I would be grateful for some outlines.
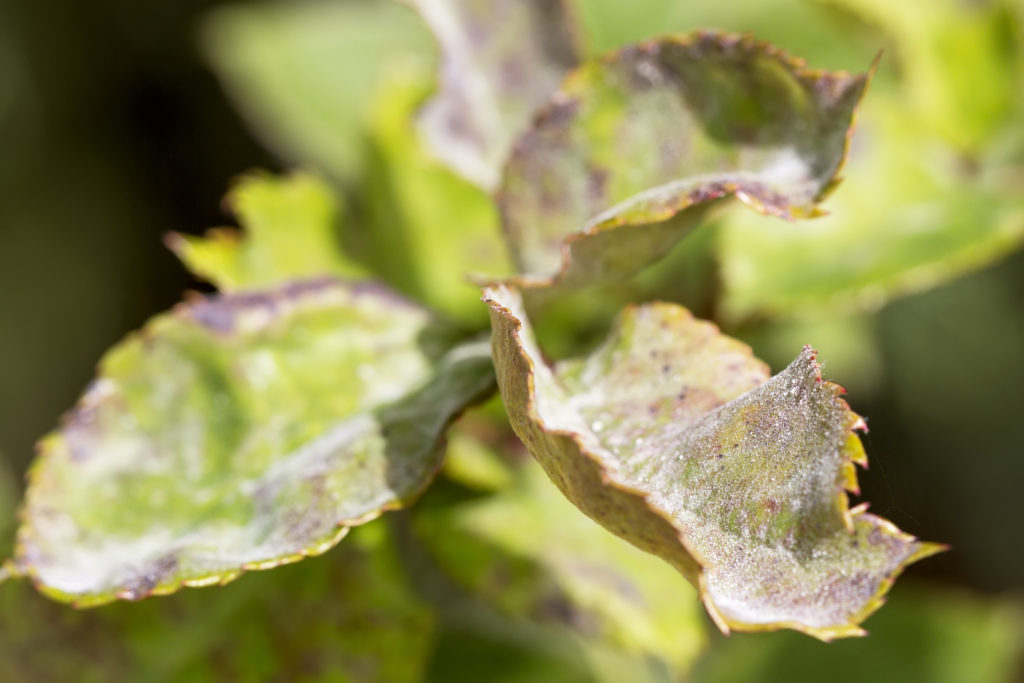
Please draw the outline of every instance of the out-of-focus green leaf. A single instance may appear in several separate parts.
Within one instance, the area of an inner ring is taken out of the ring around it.
[[[455,505],[417,511],[417,529],[440,564],[461,584],[511,615],[567,626],[590,638],[633,653],[660,657],[679,673],[686,672],[705,642],[696,595],[683,578],[664,562],[635,548],[583,517],[546,479],[542,471],[529,461],[519,473],[514,487],[492,496]]]
[[[248,177],[239,182],[228,195],[227,202],[245,230],[244,234],[229,228],[213,229],[204,238],[173,233],[168,239],[169,245],[195,275],[211,281],[223,292],[267,287],[291,280],[333,275],[347,277],[365,275],[364,269],[342,257],[335,228],[339,209],[329,188],[312,175],[297,174],[283,179],[261,175]]]
[[[1014,188],[1019,170],[990,166],[973,175],[945,146],[920,134],[919,123],[894,101],[868,102],[859,138],[864,146],[853,153],[847,172],[848,179],[829,203],[831,215],[807,225],[777,225],[770,229],[737,211],[727,217],[721,237],[721,256],[725,282],[724,313],[733,320],[760,314],[813,317],[850,310],[877,307],[895,295],[917,291],[985,265],[1020,245],[1024,238],[1024,201]]]
[[[916,129],[929,128],[956,148],[968,153],[986,146],[994,133],[1008,122],[1019,124],[1019,118],[1013,119],[1013,104],[1021,102],[1020,89],[1024,75],[1024,51],[1018,31],[1023,27],[1013,24],[1024,17],[1012,17],[1012,6],[1019,0],[991,0],[987,2],[967,3],[956,0],[911,0],[895,4],[877,0],[824,0],[849,9],[886,31],[895,43],[896,53],[891,57],[898,61],[907,96],[915,118]]]
[[[537,109],[555,91],[563,76],[577,61],[571,14],[565,0],[404,0],[418,11],[436,36],[442,54],[440,90],[421,112],[419,128],[433,153],[464,177],[488,191],[496,187],[513,140],[524,130]]]
[[[542,680],[563,683],[663,683],[669,678],[665,670],[654,660],[631,657],[578,635],[565,628],[501,614],[483,605],[477,605],[473,610],[465,609],[448,621],[441,621],[425,683],[449,683],[453,681],[485,681],[489,683],[535,683]]]
[[[743,37],[705,32],[630,46],[603,59],[588,62],[571,74],[528,132],[517,141],[498,196],[506,231],[527,285],[590,282],[638,270],[664,255],[699,219],[702,212],[684,210],[704,207],[712,200],[733,195],[758,213],[790,218],[815,216],[817,202],[829,192],[844,158],[852,114],[866,84],[867,77],[811,70],[773,47]]]
[[[867,461],[855,430],[864,423],[838,395],[842,389],[822,380],[814,352],[807,348],[787,369],[769,380],[767,367],[751,356],[749,348],[727,337],[678,306],[659,304],[627,309],[607,341],[590,356],[547,366],[534,340],[517,291],[497,286],[486,291],[494,328],[492,338],[499,386],[514,429],[565,495],[592,518],[640,548],[663,557],[698,586],[706,607],[723,631],[793,628],[823,639],[862,634],[858,624],[882,604],[883,596],[904,566],[939,550],[940,546],[920,542],[860,507],[849,510],[846,491],[858,492],[854,463]]]
[[[464,419],[454,425],[450,432],[444,468],[444,473],[447,478],[471,489],[490,492],[500,491],[515,484],[515,477],[508,463],[504,462],[489,446],[467,430]]]
[[[0,452],[0,558],[5,558],[11,556],[16,525],[17,488],[13,477],[2,452]],[[7,579],[14,568],[12,563],[3,561],[0,565],[0,583]]]
[[[741,339],[757,350],[758,356],[772,367],[782,367],[792,359],[792,351],[799,348],[806,340],[813,339],[820,356],[827,359],[822,368],[834,381],[859,397],[876,397],[886,377],[873,318],[867,315],[855,317],[826,316],[818,319],[786,319],[775,321],[768,325],[755,326],[738,334]]]
[[[366,108],[378,79],[379,67],[395,54],[431,54],[431,37],[415,13],[391,0],[304,1],[246,4],[219,9],[210,15],[204,27],[203,42],[208,59],[227,90],[261,138],[279,154],[292,163],[311,164],[341,180],[351,180],[359,174]]]
[[[844,184],[827,206],[832,215],[805,226],[777,226],[772,230],[736,211],[725,220],[721,248],[725,289],[722,313],[735,320],[763,314],[810,318],[879,306],[891,297],[925,289],[996,260],[1024,242],[1024,204],[1018,189],[1024,176],[1024,151],[1018,126],[1024,107],[1024,44],[1021,40],[1022,13],[1012,14],[1008,3],[910,2],[892,6],[870,0],[840,0],[838,4],[883,27],[889,35],[877,45],[890,47],[885,61],[897,67],[866,100]]]
[[[230,681],[303,680],[396,683],[421,681],[430,655],[435,625],[433,613],[409,587],[382,525],[370,525],[357,529],[345,543],[318,560],[255,574],[217,591],[184,591],[165,599],[104,606],[95,610],[77,611],[46,601],[22,584],[0,586],[0,680],[40,683],[131,681],[154,683],[161,681]]]
[[[680,33],[711,27],[735,33],[755,35],[824,68],[839,69],[858,67],[869,62],[878,53],[877,31],[865,31],[845,13],[840,13],[822,3],[805,0],[719,0],[703,3],[666,2],[662,0],[636,0],[625,4],[618,0],[578,0],[581,20],[584,27],[590,54],[598,54],[627,45],[671,33]]]
[[[454,173],[429,154],[414,127],[415,112],[429,92],[431,67],[421,60],[408,59],[392,62],[376,95],[369,119],[369,142],[372,152],[366,185],[369,208],[369,226],[353,250],[367,254],[366,261],[388,281],[440,311],[464,322],[486,324],[486,309],[480,303],[479,288],[470,283],[467,273],[505,274],[511,271],[494,203],[484,191]],[[402,255],[396,254],[396,245],[401,245]]]
[[[485,343],[456,344],[423,310],[374,285],[322,280],[287,285],[275,290],[200,299],[153,319],[144,330],[113,349],[102,361],[100,375],[57,431],[44,439],[30,476],[15,562],[48,596],[85,605],[173,592],[181,586],[225,583],[244,570],[276,566],[326,551],[350,528],[409,501],[421,492],[440,465],[444,428],[466,405],[491,391],[493,372]]]
[[[867,623],[872,637],[827,645],[786,633],[765,634],[755,638],[718,639],[693,675],[695,683],[773,683],[780,681],[795,683],[817,683],[825,678],[832,683],[862,683],[868,680],[880,683],[903,683],[907,681],[926,681],[930,683],[1011,683],[1018,680],[1021,657],[1024,653],[1024,610],[1019,603],[982,600],[938,588],[907,590],[905,585],[881,612]]]

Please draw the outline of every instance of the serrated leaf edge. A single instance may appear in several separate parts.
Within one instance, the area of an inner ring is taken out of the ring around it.
[[[482,300],[511,321],[520,355],[530,369],[527,379],[527,415],[547,434],[570,439],[581,453],[599,472],[603,483],[641,501],[652,514],[666,521],[677,531],[680,544],[693,562],[693,568],[672,563],[697,589],[701,600],[713,622],[727,636],[733,631],[750,632],[774,631],[785,628],[801,632],[826,642],[839,638],[865,636],[868,632],[859,625],[885,603],[886,595],[900,574],[911,564],[927,557],[951,549],[948,545],[921,541],[899,529],[886,519],[867,513],[867,502],[850,508],[847,492],[859,493],[854,464],[867,468],[867,456],[856,430],[866,431],[866,424],[862,417],[853,412],[846,401],[838,396],[846,391],[840,385],[825,381],[821,374],[821,364],[812,356],[817,382],[824,382],[842,404],[847,416],[848,439],[841,450],[842,462],[837,490],[839,507],[846,529],[853,531],[853,517],[864,516],[877,521],[883,532],[908,541],[917,541],[918,549],[902,561],[880,584],[878,589],[858,612],[853,615],[847,624],[824,627],[814,627],[791,621],[764,623],[749,623],[727,617],[716,606],[707,587],[703,569],[707,562],[691,545],[678,525],[669,514],[652,504],[648,494],[636,488],[615,480],[597,455],[587,449],[581,434],[567,430],[549,430],[537,413],[533,372],[536,365],[522,344],[523,321],[485,290]],[[748,354],[756,360],[750,347],[742,344]],[[626,310],[637,308],[639,304],[631,304]],[[703,321],[717,329],[714,323]]]
[[[27,483],[23,499],[17,511],[18,526],[14,556],[0,565],[0,583],[9,578],[27,578],[40,593],[56,601],[69,604],[76,609],[96,607],[119,600],[134,602],[148,597],[171,595],[184,588],[196,588],[217,585],[222,586],[232,582],[247,572],[268,570],[324,554],[340,542],[352,528],[375,520],[385,513],[405,508],[414,503],[426,490],[442,470],[444,462],[442,458],[420,487],[407,496],[399,498],[363,515],[347,519],[337,520],[335,533],[296,553],[288,553],[242,564],[239,568],[205,574],[138,593],[125,591],[104,595],[71,594],[45,585],[34,567],[25,558],[25,545],[32,537],[28,516],[28,503],[33,493],[33,484],[48,455],[44,443],[59,432],[85,404],[87,393],[76,401],[75,405],[61,416],[57,428],[39,440],[35,446],[35,457],[26,475]],[[388,298],[401,305],[436,316],[424,307],[400,296],[384,285],[373,281],[358,281],[332,277],[303,281],[270,290],[274,296],[295,287],[310,289],[343,287],[355,297],[371,293]],[[184,300],[165,312],[152,317],[141,328],[126,335],[114,347],[136,340],[143,340],[152,335],[159,321],[168,317],[189,318],[191,299],[205,299],[204,295],[190,291]],[[490,395],[486,390],[450,416],[434,445],[436,449],[446,448],[447,428],[467,409]],[[101,375],[106,359],[106,354],[97,364],[95,376]],[[252,294],[231,294],[220,296],[246,297]]]
[[[827,79],[838,81],[862,81],[861,91],[844,138],[842,154],[830,180],[826,182],[813,199],[816,204],[825,200],[842,181],[841,173],[847,162],[861,102],[877,70],[882,54],[878,53],[865,73],[857,76],[846,70],[809,69],[806,60],[792,55],[771,43],[754,39],[752,35],[709,30],[699,30],[690,33],[672,34],[625,46],[585,61],[568,73],[559,89],[535,115],[530,130],[565,103],[566,93],[577,89],[577,85],[585,76],[584,71],[596,64],[612,63],[631,51],[648,50],[665,43],[688,47],[701,40],[715,40],[728,47],[737,45],[778,59],[801,81],[811,84]],[[572,267],[572,247],[575,242],[607,230],[664,222],[691,207],[731,196],[735,197],[745,206],[758,214],[792,220],[825,216],[828,212],[815,205],[812,209],[793,208],[784,212],[775,210],[742,190],[739,183],[727,182],[712,190],[698,188],[642,219],[626,219],[621,212],[603,220],[595,220],[563,238],[561,246],[561,265],[558,272],[550,275],[520,274],[504,278],[472,276],[473,282],[481,287],[507,285],[523,289],[540,289],[558,286]],[[522,141],[522,135],[515,142],[502,170],[503,178]],[[503,184],[493,195],[499,207],[506,203]],[[503,221],[502,226],[507,242],[513,241]],[[647,191],[653,193],[674,183],[670,182]]]

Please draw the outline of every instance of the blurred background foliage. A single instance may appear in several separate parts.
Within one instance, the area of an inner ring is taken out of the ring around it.
[[[869,417],[869,469],[860,478],[871,508],[913,534],[953,545],[953,551],[913,567],[868,626],[870,638],[825,645],[794,633],[720,637],[683,581],[661,572],[569,508],[524,456],[493,404],[467,415],[454,434],[445,475],[412,512],[360,528],[325,558],[243,578],[231,586],[78,613],[46,601],[21,583],[0,586],[0,676],[4,680],[336,680],[342,671],[354,680],[662,680],[681,675],[700,681],[767,680],[1024,681],[1024,548],[1019,531],[1024,460],[1019,429],[1024,355],[1024,162],[1024,7],[1019,0],[755,0],[687,3],[664,0],[582,0],[578,4],[588,54],[665,32],[706,27],[752,32],[823,68],[862,70],[885,51],[862,112],[844,182],[827,205],[831,216],[798,225],[770,223],[729,207],[657,266],[614,292],[589,291],[549,307],[545,340],[556,356],[582,348],[627,298],[676,298],[746,341],[778,371],[808,342],[820,348],[828,376],[850,389],[853,408]],[[359,264],[466,325],[482,324],[486,313],[462,278],[463,266],[494,273],[508,267],[488,197],[431,160],[414,134],[411,117],[433,85],[434,43],[414,13],[387,0],[125,2],[41,0],[0,4],[0,303],[0,527],[5,545],[13,535],[13,511],[35,439],[51,427],[84,387],[100,354],[126,332],[196,287],[160,240],[170,230],[192,235],[233,220],[220,203],[230,179],[252,169],[317,171],[331,182],[339,210],[338,237]]]

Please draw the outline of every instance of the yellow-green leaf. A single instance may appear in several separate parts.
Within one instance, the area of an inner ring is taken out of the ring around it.
[[[468,273],[506,274],[512,270],[503,240],[496,206],[486,192],[459,176],[430,154],[423,139],[416,132],[415,113],[429,93],[432,67],[423,60],[393,61],[375,96],[368,122],[370,155],[365,186],[367,202],[366,229],[354,236],[353,246],[366,256],[366,263],[390,282],[438,311],[463,322],[486,326],[487,314],[479,299],[479,289],[468,280]],[[400,254],[394,245],[403,245]]]
[[[484,342],[458,344],[428,313],[378,286],[318,280],[290,284],[274,290],[198,299],[159,317],[108,353],[94,382],[57,431],[43,439],[29,477],[15,563],[46,595],[83,606],[173,592],[180,587],[226,583],[245,570],[267,568],[325,552],[352,527],[407,503],[423,490],[441,464],[444,428],[465,406],[490,392],[494,375]]]
[[[878,307],[895,296],[921,291],[991,263],[1024,244],[1024,201],[1019,190],[1024,174],[1024,142],[1019,121],[1024,117],[1024,44],[1024,5],[1012,13],[1009,2],[963,3],[945,0],[893,4],[871,0],[842,0],[841,4],[884,29],[879,46],[889,44],[879,82],[859,114],[857,143],[845,172],[846,180],[829,204],[830,215],[807,226],[780,226],[771,230],[739,211],[724,220],[720,252],[723,269],[723,314],[735,322],[763,315],[813,318]]]
[[[548,366],[534,340],[517,291],[502,286],[487,290],[493,325],[492,341],[499,386],[515,431],[565,495],[589,516],[640,548],[661,556],[697,585],[709,613],[724,631],[793,628],[824,639],[861,634],[858,624],[882,604],[882,597],[904,566],[942,547],[920,542],[860,507],[849,509],[846,493],[858,491],[854,464],[866,461],[856,429],[864,423],[839,396],[840,388],[822,380],[814,353],[808,348],[784,371],[770,379],[767,367],[751,355],[749,349],[676,305],[656,304],[626,309],[606,342],[589,356]]]
[[[702,211],[714,200],[732,195],[759,213],[791,219],[818,215],[817,203],[831,190],[844,157],[853,112],[867,84],[867,76],[815,71],[773,47],[745,37],[711,33],[698,33],[637,44],[585,64],[572,73],[516,144],[498,196],[507,236],[524,276],[517,282],[530,286],[590,282],[633,272],[661,257],[701,219]]]
[[[244,233],[228,228],[214,228],[204,238],[174,233],[168,237],[168,244],[191,272],[215,284],[222,291],[258,288],[276,285],[290,280],[331,275],[349,277],[364,275],[366,270],[342,256],[338,231],[339,209],[329,187],[315,176],[298,173],[285,179],[266,175],[251,175],[238,182],[225,200],[244,228]]]

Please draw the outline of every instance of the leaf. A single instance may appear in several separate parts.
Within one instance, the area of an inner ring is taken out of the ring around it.
[[[15,562],[49,596],[83,606],[173,592],[180,587],[225,583],[245,570],[272,567],[326,551],[349,529],[416,498],[441,464],[444,427],[468,404],[490,392],[493,379],[490,357],[480,342],[456,345],[426,312],[377,286],[322,280],[291,284],[271,291],[199,299],[153,319],[142,331],[111,350],[101,363],[100,375],[57,431],[42,440],[26,496]]]
[[[555,91],[565,72],[577,63],[571,16],[564,0],[405,0],[419,12],[436,37],[442,53],[439,93],[425,106],[420,118],[420,130],[434,154],[462,176],[488,191],[493,190],[500,180],[500,172],[515,137],[525,129],[537,108]]]
[[[245,228],[244,235],[230,228],[212,229],[204,238],[174,233],[168,236],[168,244],[191,272],[212,282],[223,292],[264,287],[296,279],[330,275],[349,276],[365,275],[365,269],[343,258],[335,229],[339,209],[329,188],[313,175],[295,174],[286,178],[277,178],[267,175],[251,175],[237,183],[227,197],[227,204]]]
[[[732,195],[757,212],[791,219],[818,215],[817,204],[833,187],[845,154],[852,115],[868,77],[811,70],[773,47],[742,37],[706,32],[638,44],[586,64],[573,72],[514,148],[498,198],[509,242],[525,276],[516,281],[519,286],[541,287],[589,282],[630,273],[659,258],[701,219],[701,211],[683,211],[691,207],[705,209],[712,200]]]
[[[362,166],[365,107],[377,82],[380,67],[395,55],[429,52],[430,36],[414,13],[390,0],[350,0],[342,2],[315,1],[279,2],[220,7],[209,14],[203,24],[202,43],[207,58],[224,87],[260,138],[287,161],[326,172],[336,179],[348,181],[358,177]]]
[[[896,6],[877,0],[831,0],[881,29],[895,42],[894,60],[898,62],[904,93],[916,122],[916,131],[937,135],[959,150],[970,153],[983,147],[1001,127],[1018,123],[1020,114],[1013,111],[1014,102],[1021,103],[1019,91],[1024,78],[1024,49],[1019,32],[1024,17],[1018,0],[999,0],[978,4],[967,4],[949,0],[909,0]]]
[[[694,320],[685,309],[666,303],[627,309],[607,341],[590,356],[547,367],[528,327],[519,293],[503,286],[486,290],[494,329],[492,339],[499,386],[514,429],[562,492],[587,515],[640,548],[661,556],[698,586],[706,608],[723,631],[792,628],[825,640],[864,633],[857,625],[881,605],[884,594],[905,565],[941,550],[941,546],[920,542],[860,507],[848,509],[846,491],[857,492],[854,463],[865,463],[864,451],[854,430],[864,424],[838,396],[841,388],[823,381],[812,351],[807,348],[786,370],[769,380],[767,368],[743,345],[720,334],[713,325]]]
[[[366,229],[360,232],[361,248],[374,270],[409,294],[457,320],[483,326],[487,323],[486,309],[480,305],[480,290],[466,278],[469,272],[506,274],[512,270],[501,234],[497,211],[489,195],[432,157],[415,129],[415,114],[430,91],[433,67],[421,60],[394,61],[386,70],[371,106],[368,127],[369,160],[365,182]],[[395,244],[403,244],[402,254],[396,254]]]
[[[439,563],[462,585],[511,616],[572,628],[587,639],[612,646],[634,655],[658,656],[680,673],[687,671],[706,641],[692,591],[679,574],[653,556],[641,552],[580,515],[547,480],[541,469],[529,462],[516,472],[515,485],[494,495],[453,505],[418,508],[415,528]]]
[[[996,261],[1024,243],[1024,206],[1019,189],[1024,172],[1024,154],[1019,122],[1024,113],[1020,84],[1024,82],[1024,43],[1017,39],[1004,44],[992,36],[1010,27],[997,4],[956,8],[943,1],[927,12],[916,12],[912,2],[885,12],[884,20],[898,38],[892,60],[899,60],[899,80],[889,86],[883,77],[859,117],[858,146],[846,170],[847,180],[830,203],[831,215],[807,227],[785,225],[771,231],[739,212],[727,216],[722,233],[721,250],[725,287],[723,306],[724,316],[736,322],[759,316],[820,317],[854,310],[875,309],[896,296],[919,292]],[[881,20],[881,5],[870,0],[843,0]]]
[[[164,599],[132,604],[118,603],[87,611],[75,611],[43,599],[22,584],[0,586],[0,680],[62,683],[66,681],[210,681],[325,680],[399,682],[414,683],[423,680],[437,629],[437,618],[411,588],[382,525],[368,525],[357,529],[344,544],[317,562],[305,562],[252,576],[216,591],[185,591]]]

